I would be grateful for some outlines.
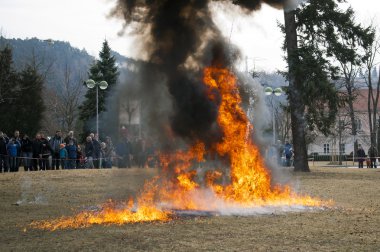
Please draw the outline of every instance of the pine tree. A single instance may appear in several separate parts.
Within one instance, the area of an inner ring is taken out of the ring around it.
[[[41,125],[44,109],[44,105],[42,97],[42,93],[43,81],[41,75],[38,74],[36,70],[29,66],[19,74],[13,69],[12,60],[12,50],[8,47],[6,47],[0,51],[0,112],[1,130],[11,135],[16,129],[31,136],[41,129]]]
[[[26,133],[30,136],[34,136],[42,127],[42,123],[43,115],[45,109],[44,102],[42,96],[43,82],[42,77],[32,66],[27,66],[19,75],[19,91],[17,97],[17,103],[14,105],[17,110],[17,115],[15,124],[20,131]]]
[[[98,90],[98,104],[99,116],[101,113],[106,111],[106,106],[107,98],[112,91],[117,82],[118,75],[119,75],[115,57],[111,55],[111,49],[106,40],[103,43],[102,49],[99,54],[99,59],[92,65],[90,69],[89,78],[96,82],[105,81],[108,83],[108,88],[104,90]],[[94,118],[96,117],[96,88],[92,88],[87,90],[83,104],[79,107],[80,111],[80,120],[83,121],[84,128],[83,129],[83,136],[86,136],[90,131],[94,132],[96,128],[95,122]],[[100,121],[99,124],[100,132],[102,132],[102,125]]]
[[[18,77],[16,72],[13,68],[12,54],[12,50],[7,46],[2,50],[0,52],[0,112],[1,130],[8,134],[12,134],[16,127],[15,120],[15,116],[17,115],[17,111],[15,108],[16,100],[18,85]]]
[[[296,171],[309,171],[307,159],[305,135],[307,129],[312,130],[316,128],[325,134],[329,133],[330,128],[334,124],[340,101],[334,82],[340,77],[340,67],[333,63],[337,61],[342,65],[356,65],[360,64],[357,52],[359,47],[365,48],[370,44],[371,35],[369,30],[354,23],[354,12],[350,9],[343,11],[338,8],[338,4],[345,0],[311,0],[300,6],[296,11],[285,11],[285,25],[283,29],[286,36],[285,47],[288,53],[289,104],[291,111],[293,140],[295,155],[294,167]]]

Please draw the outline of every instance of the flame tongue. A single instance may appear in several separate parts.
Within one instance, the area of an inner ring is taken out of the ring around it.
[[[219,111],[218,122],[224,133],[223,141],[217,144],[216,148],[219,155],[224,156],[228,156],[230,160],[231,174],[231,185],[225,188],[223,195],[225,198],[240,202],[251,202],[256,199],[266,197],[270,191],[270,177],[257,148],[252,144],[248,134],[249,126],[248,120],[240,105],[241,99],[237,88],[235,76],[231,72],[226,69],[208,68],[204,70],[204,83],[211,89],[217,89],[221,95],[222,100]]]
[[[64,217],[58,220],[37,222],[32,223],[32,227],[54,230],[58,228],[73,228],[84,227],[94,224],[121,224],[135,222],[160,220],[165,221],[171,219],[171,212],[161,209],[198,210],[215,211],[220,207],[237,206],[242,207],[290,205],[319,206],[327,203],[307,196],[299,196],[291,192],[289,187],[272,186],[270,174],[266,167],[258,149],[253,143],[250,137],[251,126],[240,104],[241,100],[238,90],[235,76],[227,69],[209,67],[204,70],[204,83],[208,90],[207,96],[211,101],[220,102],[219,111],[217,122],[223,133],[222,140],[210,146],[210,150],[206,150],[205,145],[201,140],[197,140],[195,144],[186,151],[181,150],[174,153],[160,155],[163,176],[154,179],[145,185],[142,193],[137,201],[138,209],[133,212],[133,201],[121,208],[116,208],[114,204],[105,204],[98,212],[85,211],[73,217]],[[205,169],[205,157],[215,153],[220,157],[220,162],[210,162],[216,166],[211,170],[203,171],[203,179],[197,173]],[[221,178],[229,175],[230,183],[226,184]],[[160,202],[160,209],[156,202]],[[229,167],[230,173],[228,171],[225,167]],[[199,166],[197,170],[193,168]]]

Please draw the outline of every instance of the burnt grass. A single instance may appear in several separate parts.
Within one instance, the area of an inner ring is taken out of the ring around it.
[[[291,180],[297,191],[326,199],[332,199],[335,203],[335,207],[328,210],[286,213],[271,215],[244,216],[204,216],[178,217],[168,222],[158,222],[103,226],[97,225],[86,228],[49,231],[31,229],[28,225],[35,220],[45,220],[72,215],[76,212],[96,206],[110,199],[118,201],[126,200],[137,192],[146,180],[157,174],[156,169],[134,169],[84,170],[60,171],[25,172],[0,174],[0,251],[183,251],[380,251],[380,169],[317,168],[312,166],[312,173],[291,173]]]

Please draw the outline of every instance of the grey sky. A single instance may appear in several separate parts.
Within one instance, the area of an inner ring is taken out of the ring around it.
[[[137,39],[127,34],[120,38],[117,34],[122,28],[122,22],[112,18],[106,18],[115,0],[67,0],[63,1],[51,0],[0,0],[0,24],[1,34],[8,38],[26,38],[37,37],[41,39],[50,39],[67,41],[80,49],[85,48],[91,55],[97,55],[105,38],[109,41],[111,48],[127,56],[138,57],[135,45]],[[259,11],[250,16],[236,15],[236,11],[232,7],[224,8],[216,3],[213,8],[215,9],[214,16],[215,21],[220,27],[224,35],[241,48],[243,55],[248,57],[248,65],[250,69],[254,67],[258,70],[270,70],[283,69],[285,65],[282,59],[284,55],[280,48],[283,40],[282,36],[277,27],[277,20],[283,22],[283,15],[282,11],[265,6]],[[375,0],[347,0],[357,13],[358,19],[367,24],[373,19],[378,23],[380,2]],[[244,69],[246,63],[241,61],[240,68]]]

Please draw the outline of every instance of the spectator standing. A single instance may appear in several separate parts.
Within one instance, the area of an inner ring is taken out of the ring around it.
[[[32,142],[32,147],[33,157],[32,164],[33,166],[33,170],[37,171],[39,166],[40,171],[41,170],[40,161],[41,144],[42,142],[40,133],[37,133],[35,138]]]
[[[106,166],[105,168],[112,168],[113,163],[113,159],[115,155],[115,151],[111,138],[112,137],[106,136],[105,141],[106,146],[104,152],[105,152]]]
[[[68,169],[76,169],[77,165],[77,156],[78,158],[77,152],[78,154],[78,149],[76,145],[75,145],[73,141],[70,141],[68,146],[67,144],[66,148],[68,153],[68,165],[67,163]]]
[[[81,146],[77,146],[77,150],[76,167],[77,169],[81,168],[85,168],[85,160],[82,150]]]
[[[139,168],[143,168],[146,162],[146,144],[144,140],[145,139],[139,138],[136,143],[136,148],[135,152],[136,158],[136,164],[138,167]]]
[[[59,170],[60,162],[61,161],[60,156],[60,147],[63,142],[64,144],[64,140],[62,138],[62,134],[60,130],[57,130],[54,137],[51,138],[49,142],[50,145],[52,150],[52,170]]]
[[[59,160],[61,161],[61,165],[62,169],[68,169],[68,152],[64,143],[61,143],[60,145],[59,158],[60,158]]]
[[[86,168],[88,168],[93,169],[94,167],[93,161],[94,155],[94,147],[91,136],[88,136],[84,145],[84,150],[86,161],[87,159]]]
[[[366,156],[365,152],[360,144],[358,147],[357,153],[358,161],[358,168],[363,168],[363,164]]]
[[[101,142],[100,145],[100,168],[106,168],[105,165],[106,160],[105,159],[105,152],[106,146],[105,142]]]
[[[94,167],[98,169],[100,168],[101,158],[101,146],[99,141],[98,136],[97,134],[91,133],[90,136],[92,140],[93,147],[93,151]]]
[[[281,141],[282,140],[277,140],[277,145],[276,147],[278,152],[277,155],[278,153],[277,159],[278,157],[278,165],[282,166],[284,165],[282,157],[283,157],[284,153],[284,146]]]
[[[370,168],[377,168],[376,161],[376,160],[378,156],[378,151],[376,147],[372,144],[371,145],[368,151],[368,155],[370,159]]]
[[[121,168],[131,168],[131,162],[132,150],[131,143],[128,139],[127,137],[123,137],[116,147],[116,153],[118,157],[118,167]]]
[[[1,171],[8,172],[8,163],[9,165],[8,159],[7,144],[9,143],[9,139],[6,137],[2,131],[0,131],[0,173],[3,172]]]
[[[147,158],[146,165],[150,168],[154,168],[156,167],[158,162],[156,154],[157,147],[155,143],[151,140],[147,140],[146,145],[146,160]]]
[[[24,134],[23,138],[21,140],[21,152],[24,159],[23,158],[24,164],[24,171],[32,171],[33,169],[33,165],[32,161],[33,155],[33,143],[31,139],[29,138],[27,134]]]
[[[287,141],[286,142],[284,146],[284,152],[286,161],[286,165],[288,168],[291,164],[291,159],[293,155],[292,145]]]
[[[69,131],[68,135],[65,137],[64,141],[67,147],[68,144],[69,146],[69,142],[72,141],[73,141],[74,145],[78,146],[78,142],[77,141],[74,137],[74,131]]]
[[[40,159],[40,169],[43,170],[50,170],[49,159],[49,157],[52,151],[51,147],[48,140],[41,134],[41,146],[39,155]]]
[[[7,146],[9,158],[10,172],[17,172],[18,170],[17,166],[18,158],[17,153],[18,155],[18,150],[21,149],[19,142],[12,138],[9,142]]]
[[[131,168],[132,164],[132,162],[131,162],[133,158],[133,148],[131,143],[129,139],[129,138],[126,137],[125,139],[126,145],[126,151],[127,149],[126,153],[125,158],[126,156],[126,166],[127,168]]]
[[[15,167],[15,171],[18,171],[21,163],[21,142],[20,133],[17,129],[16,131],[15,129],[13,138],[16,142],[17,148],[17,153]]]

